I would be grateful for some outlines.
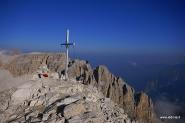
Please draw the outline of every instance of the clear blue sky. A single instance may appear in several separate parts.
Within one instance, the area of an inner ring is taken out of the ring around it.
[[[143,1],[137,0],[111,0],[71,0],[61,1],[49,0],[51,1],[43,0],[0,0],[0,48],[19,48],[23,50],[28,50],[41,51],[39,50],[58,51],[61,49],[59,44],[65,41],[65,34],[66,28],[70,28],[70,40],[76,42],[76,50],[84,52],[107,52],[144,53],[176,53],[178,54],[185,53],[185,4],[184,0],[147,0]]]

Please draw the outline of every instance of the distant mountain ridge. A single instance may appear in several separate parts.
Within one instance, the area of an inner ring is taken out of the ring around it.
[[[185,99],[184,95],[185,91],[184,86],[185,88],[185,64],[176,64],[174,65],[169,65],[163,68],[157,75],[153,77],[153,79],[149,81],[145,91],[151,96],[156,106],[155,107],[156,110],[158,115],[163,115],[166,113],[158,106],[162,105],[159,103],[169,103],[171,107],[165,110],[171,110],[170,113],[174,115],[179,115],[181,116],[181,120],[184,120],[182,121],[174,121],[174,123],[178,122],[179,123],[184,122],[185,120],[184,118],[185,114]]]
[[[148,85],[146,89],[146,91],[152,93],[150,94],[155,93],[154,95],[158,96],[156,92],[157,91],[159,93],[163,93],[170,94],[169,98],[172,97],[171,99],[173,99],[173,97],[179,98],[180,100],[185,101],[185,97],[179,94],[183,94],[185,92],[183,87],[185,86],[185,64],[177,64],[175,65],[167,66],[162,70],[154,77],[153,76],[153,80],[149,81]],[[175,100],[176,99],[172,100],[175,101]],[[172,92],[174,93],[171,93]]]

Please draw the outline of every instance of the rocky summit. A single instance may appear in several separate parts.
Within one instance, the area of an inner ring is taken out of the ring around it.
[[[103,94],[98,91],[96,87],[90,86],[85,85],[75,80],[64,81],[52,78],[32,78],[30,77],[26,83],[16,88],[12,88],[8,90],[4,91],[0,93],[1,99],[1,103],[0,112],[1,110],[0,118],[0,122],[14,123],[25,122],[39,122],[74,123],[92,123],[119,122],[134,123],[127,115],[124,110],[118,107],[118,105],[113,102],[108,98],[104,97]]]
[[[18,86],[10,88],[0,92],[0,122],[48,122],[71,123],[119,123],[154,123],[154,114],[152,101],[144,92],[137,92],[122,79],[112,74],[105,66],[101,65],[93,69],[87,61],[81,60],[71,60],[69,64],[69,69],[68,71],[70,79],[67,81],[62,80],[65,68],[65,54],[46,54],[40,53],[38,54],[28,54],[20,55],[16,57],[8,63],[1,63],[0,67],[9,71],[14,77],[27,75],[26,78],[26,82]],[[43,64],[47,66],[49,77],[38,77],[38,71]]]

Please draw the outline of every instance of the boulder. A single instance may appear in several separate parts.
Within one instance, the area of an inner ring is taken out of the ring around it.
[[[81,99],[82,97],[79,95],[75,95],[77,96],[73,96],[63,99],[65,100],[61,100],[58,104],[57,102],[57,106],[66,105],[73,103]]]
[[[41,100],[33,100],[31,101],[29,106],[31,107],[35,106],[39,106],[43,104],[44,102]]]
[[[25,100],[30,98],[32,93],[32,90],[28,89],[21,89],[17,90],[12,96],[12,100],[14,101],[14,104],[18,104],[24,101]]]
[[[69,119],[68,118],[68,123],[90,123],[88,122],[92,123],[96,123],[93,121],[98,120],[93,118],[96,117],[96,113],[92,112],[86,112],[88,113],[84,113],[80,115],[74,116]],[[99,121],[98,123],[100,123]]]
[[[64,117],[67,119],[72,118],[70,117],[76,116],[82,114],[86,112],[86,110],[85,106],[84,101],[80,100],[81,101],[78,101],[69,105],[65,106],[64,111]]]

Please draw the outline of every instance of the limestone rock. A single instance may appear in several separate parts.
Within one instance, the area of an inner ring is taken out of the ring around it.
[[[109,71],[105,66],[98,66],[94,71],[94,77],[96,81],[97,85],[98,88],[102,91],[105,96],[110,98],[111,99],[115,102],[119,104],[128,114],[131,118],[136,119],[147,119],[147,122],[150,122],[152,118],[153,108],[153,106],[152,101],[147,101],[152,99],[145,95],[147,94],[142,94],[142,98],[140,99],[144,102],[138,102],[137,98],[136,100],[135,97],[135,92],[133,88],[131,87],[124,81],[118,77],[116,77],[112,74]],[[144,108],[140,108],[145,105],[146,105],[147,109],[147,113]],[[140,104],[140,106],[139,107],[135,104]],[[138,107],[137,112],[135,109]],[[143,96],[144,95],[146,96]]]
[[[43,105],[44,102],[40,100],[35,100],[31,101],[29,107],[30,105],[30,107]]]
[[[77,102],[67,106],[64,108],[64,117],[67,119],[71,118],[71,117],[85,113],[86,111],[85,105],[83,104],[84,102],[80,100],[80,101]]]
[[[98,123],[101,123],[101,121],[94,117],[96,117],[96,116],[94,112],[86,112],[88,113],[83,113],[83,114],[71,117],[68,121],[68,123],[90,123],[88,122],[93,123],[94,123],[98,121]]]
[[[62,54],[50,54],[52,55],[48,54],[47,60],[46,58],[46,63],[48,67],[48,69],[54,72],[60,72],[64,70],[65,68],[65,63],[66,59],[65,61],[66,57],[64,53],[60,53]]]
[[[7,91],[0,92],[1,99],[0,100],[0,112],[2,112],[6,110],[9,106],[9,104],[11,100],[11,90]]]
[[[149,123],[151,120],[153,115],[152,115],[154,111],[153,110],[153,106],[152,101],[146,101],[148,100],[152,100],[148,98],[142,98],[143,101],[144,99],[148,110],[147,109],[147,113],[143,113],[145,109],[141,108],[137,109],[137,112],[136,110],[138,101],[139,100],[135,99],[135,90],[131,87],[123,80],[120,78],[113,75],[105,66],[101,65],[97,67],[93,70],[87,62],[83,61],[76,60],[71,64],[69,72],[71,76],[71,77],[82,78],[82,80],[84,84],[96,86],[104,95],[105,96],[109,98],[119,105],[120,107],[124,109],[127,114],[128,112],[129,117],[133,118],[134,119],[144,119],[148,121]],[[142,115],[142,116],[139,115],[143,114]]]
[[[36,92],[39,87],[40,86],[42,85],[38,85],[32,86],[34,85],[33,82],[28,82],[30,83],[26,83],[18,87],[18,88],[12,95],[12,99],[14,103],[15,104],[19,104],[17,103],[23,102],[23,101],[28,99],[32,97],[31,96],[35,93],[36,93]]]
[[[62,101],[58,103],[57,106],[66,105],[70,104],[71,103],[75,102],[81,99],[81,96],[79,95],[75,96],[73,96],[63,99],[65,100],[60,100]]]
[[[39,122],[62,123],[66,122],[73,123],[101,123],[116,122],[125,123],[125,120],[129,119],[128,115],[125,113],[123,109],[119,108],[117,104],[116,104],[108,98],[105,98],[101,92],[97,88],[90,85],[85,85],[74,80],[65,81],[53,79],[53,78],[44,79],[39,79],[28,81],[24,84],[11,91],[3,91],[3,93],[0,93],[1,112],[0,113],[0,122]],[[9,97],[11,98],[4,98]]]
[[[136,94],[137,103],[136,104],[136,114],[138,118],[143,120],[145,122],[152,122],[152,120],[151,120],[153,116],[154,115],[151,111],[153,107],[152,101],[151,100],[145,93],[141,92],[141,93]],[[147,116],[149,117],[146,117]]]
[[[50,73],[50,78],[57,79],[59,79],[60,78],[58,73],[57,72],[54,72]]]
[[[92,76],[91,76],[93,72],[91,67],[89,63],[88,65],[88,62],[83,60],[73,60],[75,61],[71,61],[69,65],[69,69],[68,72],[70,77],[72,78],[76,78],[78,81],[89,82],[92,80]]]
[[[21,88],[16,91],[12,96],[12,100],[15,100],[17,103],[28,99],[34,95],[34,97],[40,96],[40,98],[46,99],[45,104],[52,104],[54,100],[58,99],[60,94],[66,95],[68,94],[72,95],[79,94],[85,91],[85,95],[84,93],[81,97],[86,96],[86,101],[92,102],[96,103],[101,96],[97,93],[90,94],[84,85],[91,86],[97,88],[98,92],[101,92],[105,97],[109,98],[120,107],[124,109],[125,113],[127,113],[129,118],[134,119],[145,120],[149,123],[151,122],[153,115],[153,105],[151,99],[145,94],[138,95],[133,88],[126,83],[123,79],[112,74],[106,67],[102,65],[92,69],[90,65],[87,61],[79,60],[75,60],[71,61],[70,60],[68,73],[70,78],[73,78],[79,82],[83,83],[85,85],[77,84],[75,86],[66,84],[62,85],[63,86],[53,88],[53,90],[49,89],[47,90],[42,89],[41,86],[28,87],[29,89],[25,88]],[[10,71],[15,76],[26,74],[31,74],[38,70],[38,69],[43,63],[46,64],[49,70],[54,73],[58,73],[59,76],[55,75],[50,79],[55,79],[64,74],[65,64],[65,54],[49,54],[30,54],[20,55],[16,57],[11,61],[7,64],[3,65],[3,67]],[[34,88],[41,88],[42,93],[35,92]],[[56,96],[50,96],[44,95],[48,92],[58,95]],[[40,81],[35,75],[32,81]],[[53,104],[57,105],[61,100]],[[60,88],[58,92],[54,91],[58,89]],[[69,103],[71,101],[65,101]],[[66,102],[62,104],[67,104]],[[46,102],[49,101],[49,103]]]
[[[47,65],[48,68],[52,71],[59,71],[64,70],[65,66],[65,62],[61,62],[64,61],[65,61],[65,54],[49,54],[45,53],[47,54],[31,54],[21,55],[15,58],[9,63],[4,65],[4,68],[8,69],[11,73],[15,76],[26,74],[29,74],[35,72],[43,63]]]

